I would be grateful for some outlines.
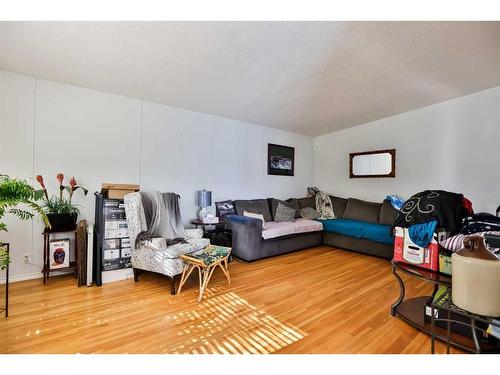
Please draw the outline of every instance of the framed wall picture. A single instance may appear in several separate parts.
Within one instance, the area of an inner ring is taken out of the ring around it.
[[[69,267],[70,259],[69,248],[70,250],[70,239],[68,238],[66,239],[59,239],[50,241],[49,250],[49,254],[50,260],[49,258],[50,269],[57,269],[62,268]]]
[[[294,148],[287,146],[272,144],[268,144],[268,175],[273,175],[294,176]]]

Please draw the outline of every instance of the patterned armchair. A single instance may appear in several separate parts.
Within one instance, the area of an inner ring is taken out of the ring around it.
[[[182,254],[199,254],[210,244],[209,239],[202,238],[203,232],[201,229],[186,229],[187,243],[180,243],[167,247],[165,238],[154,238],[141,244],[139,248],[135,249],[134,246],[137,235],[142,231],[146,230],[146,221],[141,199],[140,193],[130,193],[125,196],[124,200],[130,240],[133,247],[131,261],[134,274],[134,279],[137,283],[140,271],[148,271],[163,274],[171,278],[171,294],[175,294],[175,279],[183,272],[183,261],[178,257]]]

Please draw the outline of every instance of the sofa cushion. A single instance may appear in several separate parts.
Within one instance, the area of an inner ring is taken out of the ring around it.
[[[273,220],[276,221],[275,217],[277,208],[279,203],[281,203],[295,210],[294,218],[295,217],[296,218],[300,217],[299,209],[300,210],[298,199],[292,198],[285,200],[281,200],[273,198],[270,198],[269,200],[271,207],[271,215]]]
[[[310,232],[319,231],[323,230],[323,224],[320,222],[303,218],[299,218],[292,222],[278,222],[272,221],[267,223],[267,229],[262,231],[262,236],[265,240],[284,236],[302,233]]]
[[[361,239],[365,239],[381,243],[392,244],[394,243],[394,238],[392,234],[390,225],[377,224],[368,222],[349,219],[330,219],[326,220],[320,220],[323,224],[325,232],[330,232]]]
[[[272,221],[272,217],[270,212],[268,203],[266,199],[257,199],[253,200],[235,200],[234,202],[237,214],[243,216],[244,211],[255,213],[262,214],[266,222]]]
[[[363,221],[378,224],[379,222],[380,212],[382,204],[380,203],[369,202],[353,198],[349,198],[347,202],[346,208],[342,218]]]
[[[380,211],[379,222],[381,224],[390,225],[394,225],[395,218],[397,214],[399,211],[394,208],[389,200],[388,201],[387,199],[383,201],[382,206]]]
[[[297,200],[299,205],[299,209],[305,208],[308,207],[315,209],[316,209],[315,197],[309,197],[307,198],[298,198]]]
[[[330,195],[330,198],[333,206],[333,210],[336,218],[342,218],[344,214],[346,207],[346,205],[348,200],[346,199]]]

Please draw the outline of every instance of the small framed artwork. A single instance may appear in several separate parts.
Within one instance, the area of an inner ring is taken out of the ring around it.
[[[294,176],[294,148],[287,146],[272,144],[268,144],[268,175],[273,175]]]
[[[50,269],[57,269],[69,267],[70,259],[69,249],[70,249],[70,238],[64,239],[51,240],[50,243],[49,253],[50,259]]]

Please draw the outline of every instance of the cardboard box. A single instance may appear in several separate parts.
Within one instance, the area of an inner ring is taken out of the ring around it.
[[[403,262],[434,271],[438,271],[438,258],[439,250],[438,239],[441,240],[446,236],[445,232],[434,234],[433,239],[426,248],[420,247],[413,242],[410,237],[408,228],[395,227],[394,255],[393,260]]]
[[[123,184],[103,183],[101,193],[106,197],[110,199],[123,199],[126,194],[139,191],[141,186],[133,184]]]

